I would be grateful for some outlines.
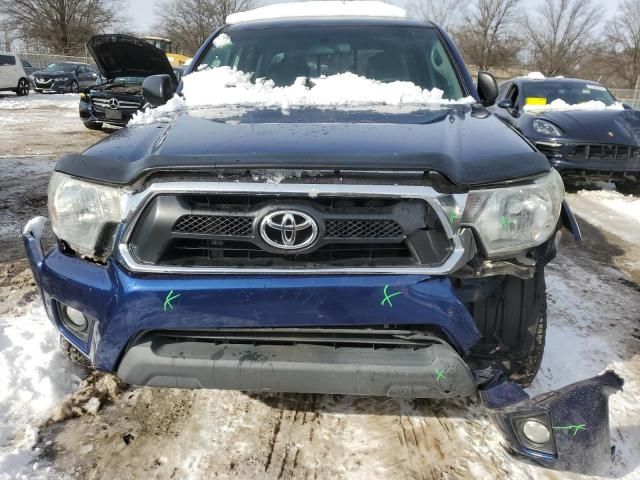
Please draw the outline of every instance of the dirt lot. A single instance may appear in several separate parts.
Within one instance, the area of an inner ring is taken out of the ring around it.
[[[36,214],[46,214],[46,183],[56,155],[85,148],[105,134],[86,130],[77,118],[73,96],[47,97],[35,95],[21,102],[9,95],[0,97],[0,165],[0,371],[9,372],[4,392],[0,393],[0,424],[0,479],[27,478],[135,479],[144,478],[264,478],[271,479],[400,478],[404,479],[495,478],[578,478],[515,461],[502,449],[499,431],[473,400],[441,402],[312,395],[250,395],[237,392],[168,390],[120,386],[113,377],[100,374],[89,376],[55,353],[56,339],[35,291],[18,236],[23,223]],[[624,392],[611,397],[612,437],[618,451],[607,478],[640,478],[640,415],[637,406],[640,390],[640,201],[611,191],[583,191],[568,197],[580,217],[586,239],[580,245],[565,237],[561,243],[561,253],[548,270],[550,321],[547,349],[540,374],[530,390],[533,395],[614,368],[626,381]],[[27,368],[37,372],[27,379],[21,372]]]

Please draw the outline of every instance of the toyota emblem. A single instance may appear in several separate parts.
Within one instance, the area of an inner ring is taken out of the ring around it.
[[[263,241],[269,245],[276,248],[286,250],[298,250],[306,248],[315,243],[318,237],[318,225],[315,219],[309,215],[303,212],[294,210],[278,210],[265,215],[260,222],[260,235]]]
[[[116,110],[117,110],[119,106],[119,102],[118,99],[114,98],[112,98],[108,101],[108,105],[111,109]]]

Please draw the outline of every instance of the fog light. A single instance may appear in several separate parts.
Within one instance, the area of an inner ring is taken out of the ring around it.
[[[82,332],[86,330],[88,323],[86,318],[84,314],[78,310],[68,306],[65,306],[65,315],[67,319],[71,325],[72,329],[78,332]]]
[[[544,424],[536,420],[528,420],[523,423],[521,428],[523,435],[530,441],[537,444],[543,444],[548,443],[551,437],[551,433],[548,427]]]

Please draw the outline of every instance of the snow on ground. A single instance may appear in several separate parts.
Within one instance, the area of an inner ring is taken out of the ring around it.
[[[4,95],[0,96],[0,111],[5,110],[18,110],[44,108],[50,108],[78,109],[79,99],[79,94],[53,94],[49,95],[31,94],[24,97],[12,95]],[[7,113],[2,113],[0,116],[5,116]]]
[[[640,196],[626,195],[611,190],[582,190],[576,194],[568,196],[568,201],[573,211],[586,221],[632,244],[640,245]]]
[[[257,20],[262,20],[278,18],[309,17],[338,17],[342,16],[369,17],[383,17],[404,18],[408,15],[405,10],[399,7],[378,1],[340,1],[329,0],[325,1],[294,2],[270,5],[243,12],[233,13],[227,17],[227,24],[233,24]]]
[[[62,400],[65,396],[76,389],[80,381],[80,371],[66,360],[58,350],[58,336],[48,321],[43,307],[38,299],[16,315],[0,316],[0,384],[4,388],[0,388],[0,480],[51,478],[51,466],[41,468],[35,459],[40,452],[41,448],[35,448],[38,438],[38,426]]]
[[[319,106],[324,107],[336,107],[382,105],[414,105],[437,106],[445,104],[473,103],[475,100],[470,97],[455,100],[443,99],[443,91],[436,88],[432,90],[424,90],[411,82],[399,82],[385,83],[365,78],[349,72],[330,76],[310,79],[312,86],[307,85],[304,77],[299,78],[294,85],[277,88],[271,80],[261,79],[251,82],[251,73],[245,73],[226,66],[195,72],[183,78],[183,97],[175,96],[165,105],[136,114],[128,125],[148,124],[170,120],[173,114],[187,108],[233,106],[276,107],[285,110],[295,107]]]

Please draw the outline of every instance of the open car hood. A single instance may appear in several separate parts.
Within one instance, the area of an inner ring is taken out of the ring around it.
[[[96,63],[102,75],[109,80],[116,77],[137,76],[148,76],[160,74],[167,74],[177,83],[173,70],[164,52],[150,43],[133,36],[117,34],[110,34],[106,35],[95,35],[88,40],[87,46]]]

